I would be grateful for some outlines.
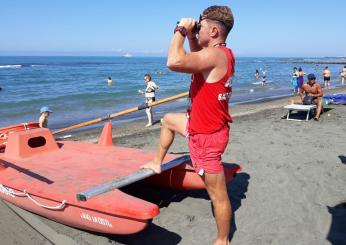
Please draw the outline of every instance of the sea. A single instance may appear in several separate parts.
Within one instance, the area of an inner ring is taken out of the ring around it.
[[[138,57],[132,56],[122,57],[108,57],[44,56],[0,56],[0,127],[20,123],[39,120],[39,111],[42,106],[49,106],[53,112],[49,118],[49,129],[58,129],[125,110],[143,104],[145,98],[138,91],[146,87],[143,78],[146,73],[151,74],[153,81],[161,87],[156,94],[156,99],[158,100],[188,91],[191,75],[173,72],[166,67],[166,57]],[[301,67],[306,74],[315,73],[318,82],[323,82],[322,73],[324,67],[328,65],[332,73],[331,87],[340,86],[340,73],[346,62],[345,58],[326,57],[317,58],[240,57],[236,59],[235,74],[232,81],[233,89],[230,106],[243,103],[255,103],[265,100],[280,98],[292,95],[291,75],[293,67]],[[154,108],[154,119],[159,119],[167,112],[185,111],[188,103],[187,99],[179,99],[178,101],[167,103]],[[143,124],[146,124],[146,115],[143,110],[113,119],[113,123],[120,124],[127,123],[134,120],[143,119]],[[267,84],[261,87],[261,70],[266,70]],[[260,78],[256,81],[255,74],[256,68],[260,73]],[[110,86],[107,82],[108,77],[112,78],[113,82]]]

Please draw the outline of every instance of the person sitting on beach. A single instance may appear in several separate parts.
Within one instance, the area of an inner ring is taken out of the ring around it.
[[[229,7],[225,6],[211,6],[204,10],[198,22],[191,18],[182,18],[175,28],[173,37],[169,47],[167,65],[171,71],[193,74],[190,85],[190,96],[191,106],[186,113],[169,113],[165,115],[161,129],[160,140],[154,159],[142,167],[151,169],[156,173],[162,173],[161,165],[169,148],[173,142],[176,133],[187,137],[189,150],[193,167],[204,183],[213,205],[215,218],[217,226],[217,237],[213,245],[229,244],[229,235],[231,219],[231,206],[227,190],[225,176],[221,158],[228,144],[229,138],[229,125],[232,121],[228,108],[232,87],[231,79],[234,73],[235,60],[232,51],[226,47],[226,39],[234,24],[233,15]],[[184,48],[184,41],[187,36],[191,52],[186,52]]]
[[[52,113],[52,111],[48,108],[50,107],[44,106],[40,109],[40,116],[38,122],[39,120],[39,127],[43,128],[47,128],[48,126],[48,118],[50,113]]]
[[[314,118],[314,120],[318,121],[320,117],[320,115],[322,111],[322,101],[323,91],[321,86],[317,81],[316,83],[316,78],[314,74],[309,74],[308,77],[308,82],[304,84],[303,85],[299,93],[299,98],[297,99],[291,100],[291,103],[302,104],[315,104],[317,107],[316,114]]]
[[[160,88],[159,87],[155,82],[153,82],[150,74],[145,74],[144,78],[144,82],[148,85],[147,86],[144,92],[146,100],[146,103],[150,103],[155,101],[155,90]],[[146,127],[152,126],[153,124],[153,114],[152,107],[148,107],[147,109],[146,107],[146,112],[148,120],[148,122],[146,125]]]
[[[329,66],[326,66],[323,71],[323,75],[325,87],[326,89],[330,89],[330,82],[331,76],[331,72],[328,67]]]

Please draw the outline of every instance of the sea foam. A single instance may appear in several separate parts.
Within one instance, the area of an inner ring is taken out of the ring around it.
[[[3,68],[1,69],[8,68],[20,68],[23,66],[21,65],[0,65],[0,69]]]

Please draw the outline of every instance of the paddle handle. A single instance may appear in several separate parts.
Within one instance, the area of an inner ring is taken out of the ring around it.
[[[117,117],[134,112],[150,107],[155,106],[172,101],[185,97],[189,96],[189,92],[184,92],[170,97],[159,100],[154,102],[146,103],[142,105],[124,110],[116,113],[111,114],[103,118],[98,118],[67,127],[53,132],[53,134],[57,134],[60,133],[79,128],[91,125]]]
[[[136,182],[142,180],[156,174],[150,169],[139,169],[139,170],[128,175],[114,180],[110,182],[104,183],[91,189],[81,192],[77,194],[77,200],[82,201],[86,201],[92,197],[117,189]],[[161,167],[163,171],[173,168],[181,164],[188,162],[190,159],[190,155],[184,155],[165,163]]]

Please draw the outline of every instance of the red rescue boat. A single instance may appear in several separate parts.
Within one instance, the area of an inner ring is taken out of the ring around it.
[[[205,188],[201,179],[193,170],[188,156],[178,157],[174,155],[167,155],[165,159],[167,169],[162,174],[149,177],[154,174],[149,170],[139,168],[153,157],[154,153],[141,150],[111,145],[111,128],[106,125],[98,144],[93,144],[71,141],[56,141],[49,129],[41,128],[14,132],[8,135],[5,151],[0,152],[0,197],[17,206],[61,223],[86,230],[112,234],[130,234],[138,232],[145,228],[150,220],[159,215],[159,207],[154,204],[130,195],[122,191],[120,187],[138,180],[148,177],[148,181],[155,185],[181,189],[201,189]],[[231,180],[236,172],[240,170],[239,165],[224,165],[227,181]]]
[[[27,122],[29,123],[24,123],[13,125],[6,127],[0,128],[0,150],[6,147],[6,143],[7,141],[8,135],[14,132],[15,132],[32,129],[40,127],[38,126],[40,125],[36,122]]]

